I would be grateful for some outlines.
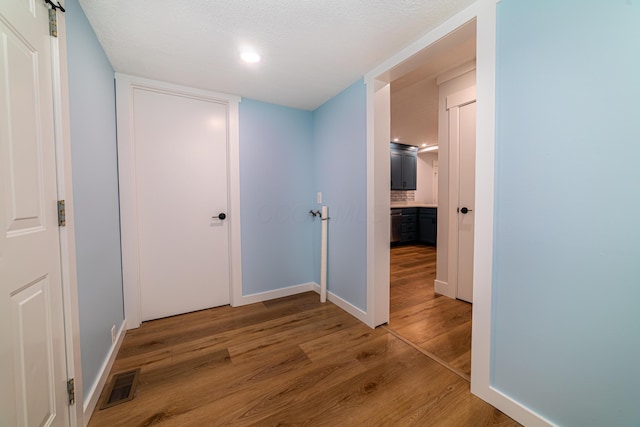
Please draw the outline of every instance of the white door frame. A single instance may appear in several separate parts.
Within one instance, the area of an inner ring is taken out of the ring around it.
[[[476,70],[477,90],[475,229],[474,234],[474,308],[473,312],[471,392],[525,425],[538,426],[550,426],[548,422],[530,409],[491,386],[492,275],[493,255],[495,117],[496,6],[499,0],[477,0],[477,1],[392,57],[365,75],[365,82],[367,86],[367,308],[366,319],[369,326],[374,327],[389,321],[389,211],[390,203],[388,145],[390,138],[389,94],[390,70],[475,18],[477,26]],[[383,149],[383,143],[387,143],[387,150]]]
[[[449,217],[448,244],[448,276],[447,297],[456,298],[458,294],[458,275],[459,217],[458,209],[459,207],[459,161],[460,154],[459,149],[459,140],[458,135],[452,135],[449,129],[448,135],[449,163],[449,176],[448,183],[449,200],[448,213]],[[476,87],[474,86],[450,95],[446,97],[446,109],[448,115],[451,108],[458,108],[476,101]]]
[[[230,264],[230,297],[231,305],[239,305],[242,296],[240,221],[239,160],[239,116],[238,105],[241,99],[236,96],[203,90],[122,74],[116,72],[116,91],[118,151],[120,198],[123,281],[125,316],[127,329],[139,328],[141,320],[137,212],[135,153],[133,141],[133,124],[132,106],[134,89],[142,89],[171,94],[177,96],[195,97],[209,101],[226,104],[228,117],[227,130],[228,156],[227,160],[228,188],[229,254]]]
[[[79,314],[75,236],[75,228],[71,163],[71,140],[69,110],[66,29],[65,13],[57,12],[57,18],[58,38],[50,37],[51,47],[54,121],[54,140],[56,152],[56,165],[58,200],[65,200],[66,227],[59,227],[59,240],[61,256],[61,268],[65,326],[65,337],[67,372],[68,378],[74,378],[75,390],[75,404],[70,407],[70,426],[85,426],[89,420],[84,420],[84,395],[82,377]]]

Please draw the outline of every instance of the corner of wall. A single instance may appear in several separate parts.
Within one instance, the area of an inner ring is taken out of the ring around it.
[[[314,290],[314,286],[319,286],[315,281],[277,289],[245,295],[244,295],[236,302],[234,302],[234,306],[241,306],[270,300],[295,295]]]
[[[357,319],[366,324],[372,328],[376,325],[371,325],[368,317],[366,312],[355,306],[332,292],[328,292],[327,300],[331,302]],[[313,283],[313,289],[316,293],[320,294],[320,287],[317,283]]]
[[[84,400],[83,415],[83,423],[85,427],[89,424],[90,419],[97,405],[114,363],[119,350],[123,342],[126,332],[126,319],[121,324],[117,333],[116,338],[110,349],[108,354],[96,378]]]

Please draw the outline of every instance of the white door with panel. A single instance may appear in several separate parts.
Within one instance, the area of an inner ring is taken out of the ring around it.
[[[0,426],[64,426],[69,424],[63,304],[58,223],[52,80],[52,60],[47,7],[40,1],[3,0],[0,16],[0,291]]]
[[[227,212],[227,141],[228,113],[226,104],[169,91],[139,87],[134,87],[132,95],[132,141],[135,152],[135,190],[137,197],[137,225],[141,320],[149,320],[227,304],[230,302],[229,239]]]
[[[452,225],[456,228],[452,231],[453,236],[455,260],[449,260],[454,263],[454,274],[456,286],[456,298],[469,302],[473,301],[473,273],[474,237],[475,181],[476,111],[475,88],[471,88],[447,97],[447,106],[449,117],[449,145],[452,162],[450,185],[455,187],[457,196],[453,201],[456,220]]]

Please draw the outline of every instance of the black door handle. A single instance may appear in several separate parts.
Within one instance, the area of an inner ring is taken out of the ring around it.
[[[472,212],[472,210],[467,208],[468,207],[463,207],[459,209],[459,213],[460,212],[463,214],[467,214],[468,212]]]
[[[226,219],[226,214],[224,213],[220,213],[219,215],[211,217],[213,218],[211,219],[217,219],[215,218],[222,220]]]

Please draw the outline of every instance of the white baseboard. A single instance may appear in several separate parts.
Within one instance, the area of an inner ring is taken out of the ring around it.
[[[453,291],[451,286],[446,282],[441,281],[439,280],[435,280],[434,283],[434,292],[438,294],[446,296],[451,298],[455,298],[455,294]]]
[[[367,313],[338,296],[328,290],[327,295],[327,299],[331,302],[357,319],[364,323],[368,325],[367,318]],[[313,283],[313,290],[319,294],[320,292],[320,287],[317,283]]]
[[[472,384],[472,390],[471,392],[492,405],[496,407],[500,407],[502,412],[506,414],[523,425],[534,427],[557,427],[559,426],[535,411],[490,385],[487,389],[479,389]]]
[[[302,284],[259,293],[242,296],[241,300],[234,306],[240,306],[298,294],[310,291],[314,291],[319,294],[320,292],[320,285],[314,282],[310,282]],[[327,292],[327,299],[340,308],[364,323],[367,324],[367,316],[365,312],[338,296],[331,292]]]
[[[84,402],[83,415],[84,427],[87,426],[94,411],[107,380],[115,359],[124,339],[126,331],[126,319],[121,325],[118,331],[115,341],[110,350],[109,356],[105,360],[102,366],[98,377],[92,386],[87,398]]]
[[[314,290],[313,286],[316,284],[312,282],[301,284],[269,291],[247,295],[243,295],[240,300],[234,303],[234,306],[240,306],[269,300],[289,296]]]

